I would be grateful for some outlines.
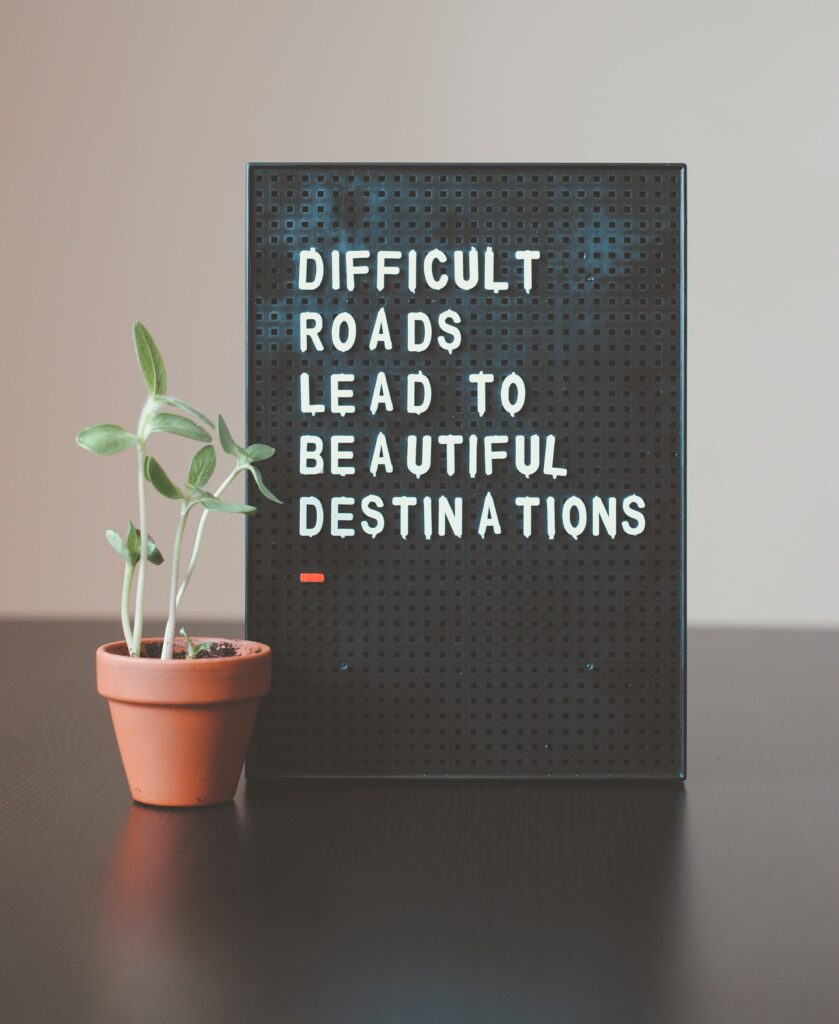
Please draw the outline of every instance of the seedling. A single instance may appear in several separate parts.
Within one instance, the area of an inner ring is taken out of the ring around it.
[[[209,640],[195,645],[183,626],[179,631],[186,643],[186,655],[188,659],[194,659],[202,652],[210,650],[213,645]]]
[[[220,414],[215,427],[221,449],[236,462],[222,482],[212,491],[209,482],[216,468],[216,453],[212,441],[213,422],[202,411],[167,393],[167,374],[159,351],[147,329],[136,321],[133,330],[135,352],[148,392],[134,433],[116,424],[100,424],[83,429],[76,437],[78,445],[98,455],[113,455],[133,448],[136,454],[139,519],[139,531],[131,522],[124,539],[114,530],[106,530],[106,540],[125,561],[121,603],[121,622],[129,654],[135,658],[141,655],[143,628],[146,566],[162,564],[163,556],[149,534],[145,485],[150,482],[161,495],[180,504],[171,557],[168,607],[161,658],[172,659],[178,609],[195,569],[210,511],[248,515],[257,511],[254,505],[229,503],[220,498],[240,473],[249,472],[262,496],[274,502],[281,503],[265,484],[257,464],[275,455],[275,449],[265,444],[237,445]],[[190,461],[185,484],[177,486],[147,448],[153,433],[170,433],[202,444]],[[190,512],[200,506],[202,511],[185,574],[180,578],[181,553]],[[194,657],[202,645],[194,648],[187,636],[187,657]],[[134,590],[133,619],[131,609],[132,586]],[[179,413],[166,412],[166,408],[178,408]]]

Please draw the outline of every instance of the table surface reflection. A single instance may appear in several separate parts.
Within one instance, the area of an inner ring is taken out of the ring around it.
[[[192,811],[166,811],[131,805],[104,705],[95,694],[91,651],[114,632],[110,623],[6,623],[0,746],[0,1020],[11,1022],[282,1021],[291,1024],[422,1024],[445,1022],[816,1021],[839,1019],[839,635],[831,632],[696,630],[689,637],[688,784],[347,782],[242,783],[233,805]],[[206,624],[208,630],[241,633],[228,624]]]

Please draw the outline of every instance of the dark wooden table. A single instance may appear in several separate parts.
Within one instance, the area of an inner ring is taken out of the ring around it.
[[[839,1020],[839,635],[825,632],[694,631],[690,637],[688,784],[512,783],[242,783],[234,805],[195,811],[162,811],[131,805],[104,704],[95,694],[92,649],[115,633],[113,624],[5,623],[2,627],[3,672],[0,756],[0,1021],[16,1022],[283,1022],[287,1024],[383,1024],[575,1022],[825,1022]]]

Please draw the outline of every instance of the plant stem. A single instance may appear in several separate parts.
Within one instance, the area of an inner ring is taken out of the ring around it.
[[[183,579],[178,590],[176,598],[176,607],[179,606],[194,571],[199,554],[207,519],[210,514],[209,510],[203,509],[197,530],[192,553]],[[219,498],[242,469],[243,468],[237,465],[228,475],[214,493],[215,498]]]
[[[178,581],[178,572],[182,542],[190,507],[185,500],[182,504],[174,539],[171,566],[168,614],[161,654],[161,659],[171,659],[173,655],[174,638],[175,634]]]
[[[135,614],[133,636],[133,642],[130,646],[130,655],[136,657],[140,656],[143,631],[145,579],[147,561],[148,529],[146,504],[144,464],[145,460],[145,441],[140,437],[137,446],[138,481],[138,499],[140,526],[140,550],[135,597]]]
[[[146,507],[145,475],[146,437],[146,425],[148,417],[157,407],[159,403],[155,398],[149,397],[144,404],[138,423],[137,434],[138,501],[140,525],[140,546],[139,569],[137,575],[137,585],[135,593],[135,615],[133,635],[133,642],[129,646],[130,656],[140,657],[143,631],[145,584],[146,567],[148,559],[148,525]]]
[[[125,566],[121,602],[121,616],[123,632],[130,653],[133,646],[132,627],[130,615],[130,593],[135,570],[135,566],[130,561],[126,561]]]

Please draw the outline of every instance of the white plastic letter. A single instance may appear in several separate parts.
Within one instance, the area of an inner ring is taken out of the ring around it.
[[[353,508],[355,504],[355,498],[350,496],[333,497],[331,504],[331,532],[333,536],[342,538],[356,535],[353,526],[342,526],[343,523],[352,523],[353,511],[343,511],[343,507]]]
[[[468,471],[470,478],[474,478],[477,474],[478,450],[479,437],[474,434],[470,434],[467,439],[468,451]]]
[[[352,349],[355,344],[357,333],[357,326],[354,316],[348,312],[342,312],[337,315],[333,321],[331,329],[331,340],[335,349],[341,352],[346,352]]]
[[[599,496],[594,496],[592,503],[592,536],[599,536],[601,525],[605,528],[611,538],[615,539],[617,531],[617,498],[609,497],[607,503]]]
[[[484,286],[486,290],[496,293],[509,289],[509,282],[497,282],[494,277],[495,258],[494,249],[488,245],[485,251],[484,272]]]
[[[515,499],[515,504],[522,509],[522,533],[525,538],[530,538],[532,531],[532,509],[538,506],[540,502],[539,497],[525,496],[517,496]]]
[[[350,404],[345,400],[353,398],[353,389],[340,386],[345,382],[352,383],[355,379],[355,374],[332,374],[330,380],[330,407],[331,411],[338,414],[342,417],[355,412],[356,408],[354,404]]]
[[[415,475],[418,479],[429,471],[431,466],[431,456],[432,440],[430,435],[421,435],[422,453],[418,459],[417,446],[418,439],[417,435],[408,435],[407,440],[406,466],[409,472]]]
[[[576,540],[585,531],[587,520],[587,510],[584,501],[575,495],[565,501],[562,507],[562,525],[566,532]],[[576,516],[572,519],[572,512],[576,512]]]
[[[625,521],[621,523],[623,531],[629,535],[637,535],[644,532],[646,524],[645,517],[640,510],[645,508],[645,501],[639,496],[634,494],[624,498],[622,502],[622,509],[625,516],[633,522],[629,524]]]
[[[433,267],[434,263],[439,263],[444,264],[446,261],[446,255],[441,249],[434,249],[425,254],[423,265],[424,276],[429,287],[434,290],[439,290],[445,287],[448,282],[448,274],[442,273],[438,276],[436,275]]]
[[[480,275],[479,260],[479,255],[476,247],[472,246],[468,254],[468,277],[464,272],[464,262],[466,254],[461,250],[455,251],[453,259],[453,280],[458,288],[468,291],[474,289],[478,284]]]
[[[479,416],[483,417],[486,412],[486,385],[494,381],[494,375],[484,372],[477,372],[469,375],[469,382],[477,385],[477,409]]]
[[[378,411],[380,405],[384,405],[385,411],[392,412],[394,407],[385,371],[379,371],[376,376],[370,403],[370,412],[374,414]]]
[[[535,260],[539,259],[541,254],[538,250],[519,250],[514,253],[516,259],[522,261],[523,283],[524,290],[528,295],[532,290],[533,271],[532,265]]]
[[[567,476],[567,469],[554,466],[554,459],[556,440],[555,435],[548,435],[545,439],[544,461],[543,470],[544,473],[554,478]]]
[[[524,435],[515,436],[515,467],[519,473],[528,478],[539,468],[540,456],[540,437],[536,434],[528,436]],[[529,458],[526,449],[526,445],[529,440]]]
[[[352,461],[355,452],[351,449],[355,439],[353,435],[343,435],[333,434],[330,439],[330,471],[332,475],[343,476],[355,474],[355,467],[351,465],[343,465],[347,460]]]
[[[381,342],[385,350],[392,350],[393,347],[386,309],[383,305],[377,312],[371,334],[369,345],[369,350],[372,351],[378,348]]]
[[[399,509],[399,521],[400,535],[403,540],[407,538],[409,530],[409,514],[408,509],[417,504],[417,498],[414,496],[394,496],[391,500],[393,504]]]
[[[424,351],[429,347],[432,337],[432,328],[430,319],[428,315],[422,312],[409,312],[407,315],[407,350],[413,352],[419,352]],[[421,325],[423,334],[422,338],[418,341],[416,327],[417,323]]]
[[[384,505],[383,500],[377,495],[366,495],[361,502],[361,510],[363,515],[367,517],[361,524],[362,530],[371,537],[375,537],[384,530],[385,522],[384,517],[380,511]],[[368,523],[367,519],[372,519],[372,524]]]
[[[323,281],[324,273],[324,262],[322,256],[313,247],[308,250],[301,251],[299,255],[299,269],[298,286],[300,290],[316,290]],[[314,267],[314,275],[310,278],[308,272],[310,264]]]
[[[484,437],[484,465],[485,473],[488,477],[493,474],[493,462],[507,459],[508,453],[505,447],[499,449],[500,446],[506,446],[509,440],[506,435],[488,435]]]
[[[454,507],[446,496],[442,495],[438,500],[438,536],[445,536],[448,527],[456,537],[462,537],[463,525],[463,498],[458,496],[454,500]]]
[[[546,531],[549,540],[554,540],[556,535],[556,498],[552,496],[546,497]]]
[[[433,523],[432,500],[431,496],[423,496],[423,527],[425,539],[430,540],[433,533]]]
[[[376,437],[374,444],[370,462],[369,471],[371,475],[376,476],[380,467],[387,473],[393,473],[394,469],[389,450],[386,435],[380,431]]]
[[[323,317],[318,312],[305,312],[300,314],[299,322],[300,348],[301,353],[308,351],[308,344],[310,340],[315,351],[323,351],[324,347],[320,336],[323,326]]]
[[[355,289],[355,278],[369,273],[369,265],[362,264],[358,267],[357,260],[369,260],[370,254],[369,250],[349,250],[346,254],[345,260],[346,268],[346,289],[351,292]]]
[[[403,254],[399,251],[385,250],[377,251],[376,272],[376,287],[379,292],[384,290],[387,276],[396,276],[400,273],[398,266],[392,266],[388,265],[390,261],[398,261]]]
[[[461,323],[461,318],[459,313],[455,310],[445,310],[438,318],[438,327],[443,333],[437,336],[437,341],[440,347],[445,351],[450,353],[460,347],[462,339],[461,331],[455,324]]]
[[[513,416],[517,414],[524,405],[526,398],[526,387],[524,381],[519,374],[514,372],[507,375],[502,382],[500,392],[501,403],[508,415]],[[516,395],[516,399],[511,399],[510,393],[515,388]]]
[[[312,404],[311,398],[309,374],[305,372],[300,374],[300,404],[301,412],[309,414],[316,415],[324,412],[326,407],[322,404]]]
[[[321,531],[324,521],[324,514],[323,507],[320,501],[317,497],[301,497],[299,505],[299,536],[315,536]],[[314,525],[309,526],[309,519],[308,510],[313,509],[315,513],[315,521]]]
[[[446,472],[448,476],[453,476],[455,472],[456,457],[455,456],[455,447],[463,443],[463,435],[440,435],[438,438],[438,443],[445,448],[445,460]]]
[[[408,374],[407,383],[407,397],[406,404],[407,412],[418,415],[424,413],[429,407],[431,403],[432,392],[430,379],[422,372]],[[418,385],[423,389],[424,397],[421,401],[417,400],[416,390]]]
[[[413,295],[416,291],[417,285],[417,251],[412,249],[408,251],[408,284],[409,290]]]
[[[482,539],[484,538],[488,528],[491,528],[496,535],[501,533],[501,524],[491,492],[487,492],[483,504],[478,527],[478,532]]]
[[[320,437],[313,435],[302,435],[300,439],[299,460],[299,474],[304,475],[319,475],[324,473],[323,448],[323,441]]]

